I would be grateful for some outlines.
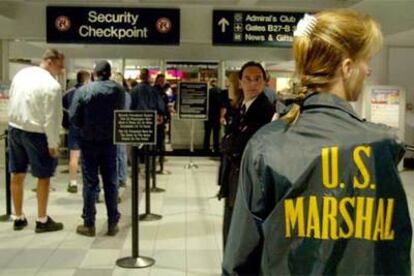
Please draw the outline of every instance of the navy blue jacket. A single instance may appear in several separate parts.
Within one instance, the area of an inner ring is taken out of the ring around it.
[[[62,125],[65,129],[69,129],[69,127],[76,128],[73,124],[70,124],[69,117],[69,110],[73,100],[74,96],[76,92],[82,85],[83,84],[77,83],[76,85],[68,90],[67,91],[63,96],[62,98],[63,116],[62,121]]]
[[[161,96],[148,82],[144,82],[139,84],[131,90],[131,110],[156,110],[158,115],[165,115],[165,105]]]
[[[329,93],[317,93],[309,96],[303,104],[303,111],[295,124],[287,125],[281,120],[273,122],[260,129],[249,141],[244,153],[240,171],[238,191],[223,263],[223,275],[354,275],[411,275],[411,249],[412,229],[406,196],[397,169],[397,165],[405,150],[390,128],[361,120],[347,102]]]
[[[69,114],[71,122],[80,128],[80,136],[81,140],[90,141],[99,141],[112,142],[113,138],[113,132],[114,110],[122,110],[125,106],[125,92],[123,87],[111,80],[98,80],[81,87],[74,97]]]

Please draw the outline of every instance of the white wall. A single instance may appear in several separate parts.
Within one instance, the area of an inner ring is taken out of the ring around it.
[[[389,50],[388,47],[384,47],[381,52],[374,56],[370,62],[370,67],[372,71],[371,76],[367,79],[367,83],[371,85],[386,85],[388,81],[388,68],[387,70],[388,64],[388,54]]]
[[[388,76],[388,82],[390,85],[394,85],[403,87],[406,91],[407,97],[407,103],[414,103],[414,47],[389,47],[389,58],[388,65],[389,63]]]
[[[414,47],[389,47],[389,54],[388,81],[390,85],[400,86],[405,89],[406,93],[406,103],[414,103]],[[414,123],[412,120],[414,116],[412,111],[406,111],[405,141],[407,144],[414,145]]]

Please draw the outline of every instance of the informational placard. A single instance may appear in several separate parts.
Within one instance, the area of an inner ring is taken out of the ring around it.
[[[147,44],[164,45],[179,44],[180,36],[180,13],[179,9],[130,8],[110,7],[75,7],[47,6],[47,43],[54,43],[109,44]]]
[[[363,93],[362,110],[362,116],[371,122],[385,124],[396,129],[397,134],[401,139],[405,139],[405,111],[406,99],[405,90],[397,86],[366,86]]]
[[[154,145],[156,144],[156,111],[138,111],[120,110],[116,110],[114,114],[114,144],[126,144],[135,145],[137,144]]]
[[[178,103],[179,103],[178,107],[179,119],[193,119],[206,120],[208,115],[208,90],[207,83],[182,82],[179,84]]]
[[[240,11],[218,10],[213,10],[213,45],[234,46],[253,46],[276,47],[291,47],[293,39],[293,33],[299,20],[304,16],[304,13],[292,12],[276,12],[254,11]]]
[[[377,88],[373,87],[371,90],[371,95],[370,99],[371,107],[371,121],[377,123],[381,123],[397,128],[399,127],[399,120],[400,98],[400,90],[397,88]]]

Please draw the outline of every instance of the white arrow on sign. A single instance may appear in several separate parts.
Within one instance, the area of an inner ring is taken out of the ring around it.
[[[223,34],[226,30],[226,25],[229,25],[229,21],[225,18],[223,17],[218,21],[218,25],[221,26],[221,32],[223,32]]]

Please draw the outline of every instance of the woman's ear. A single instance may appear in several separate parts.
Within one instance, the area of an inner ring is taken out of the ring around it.
[[[353,61],[349,58],[347,58],[343,60],[341,64],[341,72],[343,77],[347,80],[352,76],[353,66]]]

